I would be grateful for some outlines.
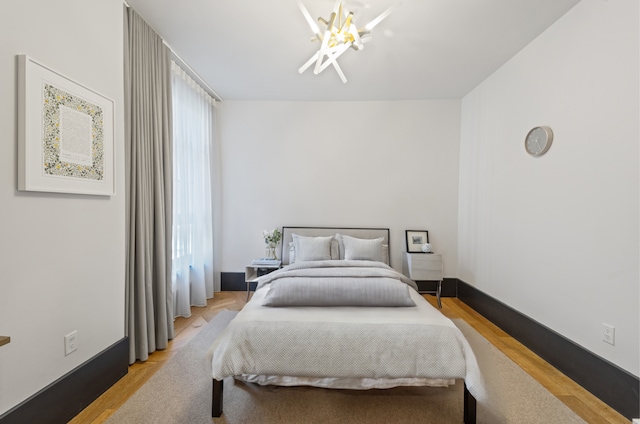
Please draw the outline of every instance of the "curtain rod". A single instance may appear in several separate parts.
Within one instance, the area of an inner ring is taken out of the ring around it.
[[[175,51],[164,39],[163,42],[169,49],[171,53],[172,59],[186,72],[210,95],[217,101],[223,101],[222,97],[204,81],[204,79],[187,64]]]

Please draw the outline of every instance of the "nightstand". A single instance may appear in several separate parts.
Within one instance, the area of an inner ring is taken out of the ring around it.
[[[267,274],[281,268],[281,263],[273,265],[254,264],[245,266],[245,279],[247,291],[247,301],[249,300],[250,292],[250,283],[256,283],[259,277]]]
[[[420,291],[420,293],[427,293],[436,294],[439,308],[441,308],[441,288],[443,277],[443,264],[441,254],[417,253],[412,253],[404,252],[403,263],[403,273],[411,279],[415,281],[437,281],[437,287],[435,291]]]

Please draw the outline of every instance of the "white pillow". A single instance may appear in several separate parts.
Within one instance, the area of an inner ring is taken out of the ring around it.
[[[336,260],[341,259],[339,253],[339,245],[338,241],[334,236],[331,243],[331,259]]]
[[[385,262],[383,255],[383,243],[384,238],[380,237],[375,239],[364,239],[356,238],[344,235],[340,235],[344,249],[344,260],[368,260],[372,261]]]
[[[383,262],[388,265],[389,265],[389,248],[388,244],[382,244],[382,254]]]
[[[333,236],[321,237],[312,237],[302,236],[294,233],[292,235],[295,253],[295,262],[310,261],[328,260],[332,259],[331,254],[331,247]]]
[[[331,252],[330,250],[331,259],[336,260],[341,259],[339,252],[340,250],[337,239],[333,238],[331,242]],[[289,243],[289,264],[295,263],[296,259],[294,242],[293,241]],[[387,245],[383,245],[383,247]]]
[[[292,264],[295,262],[295,251],[294,244],[295,243],[291,242],[289,244],[289,263]]]

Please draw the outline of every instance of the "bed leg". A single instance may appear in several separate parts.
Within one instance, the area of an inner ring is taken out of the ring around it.
[[[476,424],[476,399],[471,394],[468,390],[466,384],[464,386],[464,424]]]
[[[219,417],[222,415],[223,393],[223,380],[219,380],[213,379],[212,390],[212,417]]]

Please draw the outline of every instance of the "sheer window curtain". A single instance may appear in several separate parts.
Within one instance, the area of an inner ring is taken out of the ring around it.
[[[215,138],[216,134],[215,117],[215,100],[192,78],[177,64],[173,60],[171,68],[173,119],[173,201],[172,284],[175,316],[189,317],[191,313],[190,306],[207,306],[207,299],[214,297],[214,248],[213,195],[215,170]]]

